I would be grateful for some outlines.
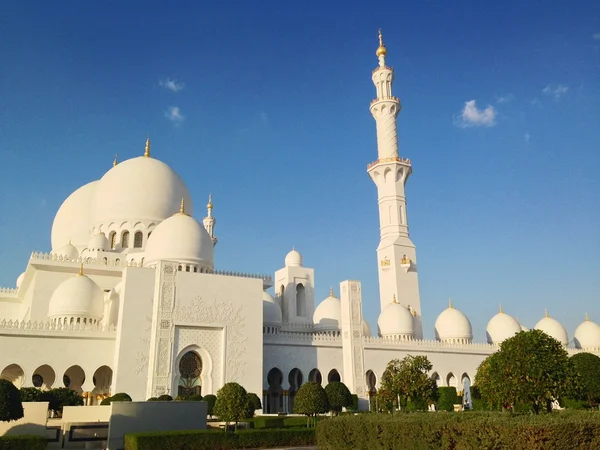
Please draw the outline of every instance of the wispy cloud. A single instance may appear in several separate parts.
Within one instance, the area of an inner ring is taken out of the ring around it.
[[[551,95],[557,100],[568,92],[569,88],[568,87],[564,85],[559,84],[557,85],[548,85],[541,91],[545,94],[547,95]]]
[[[164,88],[172,91],[173,92],[178,92],[184,89],[185,86],[183,82],[180,82],[174,79],[172,79],[166,78],[168,79],[160,80],[159,82],[159,86],[164,87]]]
[[[181,124],[185,119],[185,117],[181,112],[180,108],[176,106],[170,106],[166,112],[165,113],[165,117],[172,122],[177,125]]]
[[[510,93],[503,95],[496,98],[497,103],[503,104],[501,103],[507,103],[512,101],[515,100],[515,96],[511,93]]]
[[[529,143],[530,141],[531,136],[527,131],[524,136],[524,138],[525,142]]]
[[[481,110],[477,108],[475,100],[466,101],[464,107],[459,117],[455,117],[455,125],[463,128],[479,126],[494,126],[496,114],[494,107],[489,105],[484,109]]]
[[[600,32],[598,33],[596,33],[592,35],[592,38],[595,40],[600,40]]]

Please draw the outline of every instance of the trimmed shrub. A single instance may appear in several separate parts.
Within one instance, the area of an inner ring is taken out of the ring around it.
[[[17,420],[23,417],[24,413],[19,389],[11,382],[0,378],[0,421],[4,421],[7,422]]]
[[[284,428],[284,417],[279,417],[265,416],[263,417],[257,417],[253,419],[254,424],[254,428],[258,429],[273,428]],[[304,426],[306,426],[306,420],[303,418],[301,418]]]
[[[213,416],[214,414],[214,408],[216,401],[216,396],[212,394],[209,394],[203,397],[203,401],[207,402],[207,415],[209,416]]]
[[[128,394],[124,393],[118,393],[113,396],[109,397],[108,397],[102,400],[101,405],[109,405],[113,402],[131,402],[132,400],[131,398]]]
[[[438,390],[439,394],[439,398],[437,404],[437,409],[440,411],[453,411],[453,405],[458,403],[458,398],[457,391],[455,387],[439,387]]]
[[[21,436],[4,436],[0,437],[0,450],[45,450],[47,446],[47,442],[46,438],[39,436],[19,435]]]
[[[352,395],[347,387],[344,383],[340,382],[331,382],[326,385],[325,389],[325,393],[326,393],[330,411],[331,411],[336,415],[340,413],[344,407],[348,407],[352,405]]]
[[[249,405],[247,392],[240,384],[233,382],[228,382],[217,393],[217,399],[214,408],[214,414],[227,424],[234,423],[237,430],[237,423],[244,419],[248,412],[248,405]]]
[[[21,400],[23,402],[36,402],[47,401],[45,397],[45,392],[35,387],[24,387],[19,389]]]
[[[164,395],[160,395],[157,399],[159,401],[173,401],[173,397],[167,394],[162,394]]]
[[[419,449],[463,450],[477,448],[547,450],[558,450],[574,448],[581,450],[590,450],[600,448],[600,421],[596,412],[566,412],[543,415],[488,413],[468,412],[470,413],[450,414],[437,413],[396,415],[372,414],[357,416],[342,416],[325,420],[319,423],[317,430],[317,447],[330,450],[355,449],[361,450],[396,448],[401,441],[402,448]]]
[[[149,402],[152,401],[158,401],[158,398],[156,397],[152,397],[146,400]]]
[[[138,433],[125,435],[125,450],[209,450],[218,449],[222,450],[252,448],[265,448],[299,446],[310,446],[315,444],[315,429],[251,429],[249,430],[240,430],[233,433],[225,433],[219,430],[208,430]]]
[[[202,395],[198,394],[195,394],[188,396],[186,400],[189,401],[202,401],[203,399]]]
[[[83,406],[83,398],[75,391],[65,387],[48,390],[44,393],[45,399],[49,401],[49,409],[61,414],[64,406]]]
[[[349,411],[355,412],[359,410],[359,402],[358,395],[356,394],[351,394],[352,402],[350,406],[346,408]]]

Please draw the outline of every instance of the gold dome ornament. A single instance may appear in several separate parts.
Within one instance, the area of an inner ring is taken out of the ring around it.
[[[379,36],[378,34],[379,40],[379,44],[380,44],[376,52],[377,57],[384,56],[386,56],[387,52],[387,50],[384,44],[383,43],[381,29],[379,29]]]
[[[150,157],[150,139],[151,138],[147,137],[146,144],[145,143],[145,148],[144,157]]]
[[[187,214],[185,211],[185,199],[183,198],[182,197],[180,205],[180,209],[179,213],[184,215],[188,215]]]
[[[115,167],[118,163],[117,155],[115,154],[113,162],[113,167]]]

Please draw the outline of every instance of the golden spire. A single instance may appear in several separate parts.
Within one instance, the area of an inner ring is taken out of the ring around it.
[[[115,154],[113,162],[113,167],[117,165],[118,163],[117,155]]]
[[[79,271],[78,275],[80,276],[83,276],[84,275],[83,268],[83,263],[82,264],[81,262]]]
[[[393,297],[393,303],[395,304],[397,303],[396,294],[394,294]]]
[[[453,309],[452,301],[450,297],[448,301],[449,305],[449,309]]]
[[[150,139],[148,135],[146,142],[145,147],[144,157],[150,157]]]
[[[585,321],[589,321],[589,317],[587,311],[585,314]]]
[[[501,303],[499,306],[499,311],[500,313],[504,313]]]
[[[186,214],[185,211],[185,199],[183,198],[181,199],[180,208],[180,214]]]
[[[212,193],[210,193],[209,196],[207,207],[208,210],[212,210],[213,206],[212,199]]]
[[[334,294],[333,288],[334,287],[330,286],[330,297],[335,297]]]
[[[548,311],[546,308],[545,311],[545,317],[548,318],[549,317],[548,313]]]
[[[379,40],[379,46],[376,52],[377,57],[384,56],[386,56],[387,52],[387,50],[383,42],[381,29],[379,29],[379,36],[378,34]]]

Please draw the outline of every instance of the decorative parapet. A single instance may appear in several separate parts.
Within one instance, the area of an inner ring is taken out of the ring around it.
[[[260,279],[267,283],[272,283],[272,278],[270,275],[260,274],[253,274],[240,272],[228,271],[214,270],[212,271],[208,271],[208,273],[225,276],[231,276],[249,278]]]
[[[0,288],[0,297],[16,297],[18,293],[18,289],[14,288]]]
[[[482,350],[492,352],[498,350],[499,346],[493,344],[481,343],[457,343],[443,342],[435,340],[399,340],[380,337],[365,337],[364,340],[365,345],[390,347],[431,348],[463,349],[464,350]]]
[[[370,103],[370,105],[374,105],[372,104],[382,101],[390,101],[390,100],[398,103],[400,102],[399,98],[394,96],[385,96],[385,97],[373,99]]]
[[[338,336],[327,334],[297,333],[285,331],[280,331],[279,333],[275,334],[264,335],[264,341],[273,343],[283,341],[287,344],[292,344],[296,343],[300,345],[323,343],[328,343],[340,346],[342,343],[341,336]]]
[[[389,66],[385,65],[383,66],[379,66],[372,70],[372,74],[381,70],[392,70],[393,72],[393,68]]]
[[[389,157],[387,158],[381,158],[367,165],[367,170],[376,165],[381,163],[394,162],[398,162],[409,167],[411,167],[411,160],[407,158],[393,157]]]
[[[600,355],[600,347],[595,347],[597,348],[587,348],[583,349],[571,348],[567,348],[567,353],[571,356],[580,353],[592,353],[598,355]]]
[[[64,262],[76,264],[94,265],[98,266],[113,267],[142,267],[142,263],[132,260],[128,261],[125,259],[127,255],[123,253],[123,259],[117,258],[116,259],[84,257],[79,257],[76,259],[70,259],[61,255],[49,253],[32,252],[29,262],[49,261],[56,262]]]
[[[8,330],[21,331],[29,331],[33,332],[37,331],[44,332],[63,332],[68,333],[75,332],[79,333],[83,332],[98,333],[115,333],[115,326],[104,326],[100,324],[85,324],[81,323],[65,324],[60,324],[47,321],[32,321],[4,320],[0,321],[0,332]]]

